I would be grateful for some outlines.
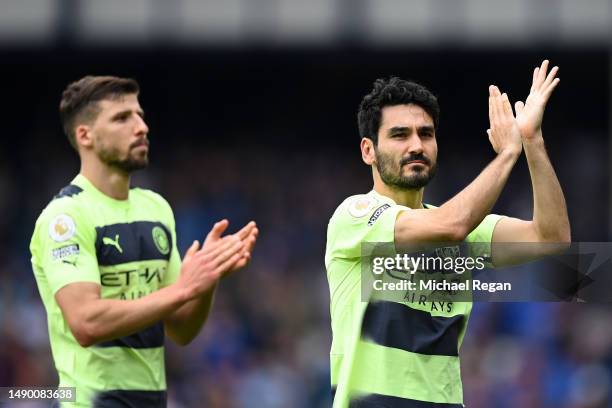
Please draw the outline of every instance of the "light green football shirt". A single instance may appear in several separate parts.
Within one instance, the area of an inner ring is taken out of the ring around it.
[[[356,406],[439,407],[461,407],[463,400],[458,351],[464,336],[472,306],[472,302],[453,302],[449,304],[415,300],[399,302],[362,301],[361,294],[362,243],[393,243],[396,218],[401,211],[411,211],[408,207],[398,205],[390,198],[372,191],[367,194],[349,197],[335,211],[328,226],[325,262],[330,290],[330,306],[332,329],[332,343],[330,356],[332,389],[334,397],[334,408],[345,408],[352,404]],[[490,244],[494,227],[501,216],[489,214],[465,241],[488,244],[475,246],[479,252],[470,255],[490,258]]]
[[[54,297],[57,291],[69,284],[77,282],[91,282],[101,285],[101,298],[129,300],[140,298],[174,282],[178,278],[181,262],[176,246],[175,221],[169,204],[159,195],[151,191],[137,188],[131,189],[127,200],[116,200],[100,192],[83,175],[79,175],[47,205],[37,220],[30,246],[32,266],[40,294],[46,310],[52,354],[62,387],[76,387],[76,403],[63,403],[61,406],[92,407],[113,399],[122,399],[137,406],[164,406],[166,385],[164,361],[164,334],[163,321],[132,335],[83,348],[75,339]]]

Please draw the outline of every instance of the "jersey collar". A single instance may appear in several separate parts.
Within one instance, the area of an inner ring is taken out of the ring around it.
[[[80,187],[85,191],[90,193],[100,200],[108,203],[114,206],[124,207],[128,207],[130,204],[130,197],[128,194],[128,199],[124,200],[118,200],[111,197],[105,194],[98,189],[83,175],[79,173],[73,180],[72,183]]]
[[[373,196],[378,199],[382,201],[384,201],[394,204],[392,205],[397,205],[397,203],[391,198],[387,196],[383,195],[372,189],[371,191],[366,194]],[[424,208],[427,209],[431,208],[432,206],[426,203],[422,203]],[[408,208],[410,207],[405,207]]]

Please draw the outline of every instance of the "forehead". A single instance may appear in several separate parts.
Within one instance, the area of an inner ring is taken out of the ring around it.
[[[141,110],[137,94],[123,94],[121,95],[115,95],[98,101],[98,107],[101,113],[112,113],[124,110]]]
[[[429,114],[420,106],[413,104],[405,104],[401,105],[387,106],[382,109],[380,130],[387,129],[394,127],[413,127],[434,126],[433,120]]]

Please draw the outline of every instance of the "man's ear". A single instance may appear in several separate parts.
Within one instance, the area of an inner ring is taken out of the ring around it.
[[[91,147],[93,144],[93,136],[91,130],[89,126],[84,124],[76,126],[75,133],[75,139],[77,146],[87,147]]]
[[[374,142],[369,138],[364,138],[361,139],[360,147],[362,155],[362,159],[366,165],[371,165],[375,162],[375,149]]]

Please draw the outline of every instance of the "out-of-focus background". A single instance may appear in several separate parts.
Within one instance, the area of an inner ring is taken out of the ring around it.
[[[61,131],[57,111],[61,92],[68,83],[90,73],[136,77],[142,86],[141,102],[147,113],[152,150],[150,168],[134,177],[134,183],[160,191],[174,207],[181,253],[188,242],[202,237],[216,220],[226,216],[235,228],[255,218],[262,232],[251,267],[222,282],[211,318],[202,333],[188,348],[167,347],[168,388],[172,407],[325,407],[330,405],[328,357],[330,343],[329,296],[323,259],[327,220],[344,197],[371,189],[371,173],[359,158],[356,108],[376,78],[393,74],[420,81],[438,95],[441,109],[439,172],[426,193],[427,202],[441,204],[473,179],[494,155],[487,139],[487,85],[496,84],[514,100],[527,96],[533,68],[545,57],[560,66],[561,84],[550,101],[543,126],[547,146],[568,200],[574,241],[606,241],[610,239],[610,67],[612,27],[612,0],[173,0],[0,0],[0,378],[0,386],[56,385],[44,313],[29,264],[28,244],[36,217],[54,194],[78,173],[78,160]],[[545,303],[476,303],[462,354],[466,404],[470,407],[535,407],[592,408],[612,406],[612,305]],[[524,159],[514,172],[494,212],[531,218],[531,189]]]

